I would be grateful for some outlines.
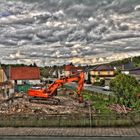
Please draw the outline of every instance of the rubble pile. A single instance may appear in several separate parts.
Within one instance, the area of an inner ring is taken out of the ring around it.
[[[11,98],[0,103],[0,114],[66,114],[79,113],[83,114],[83,113],[87,114],[89,109],[85,108],[84,104],[80,104],[77,99],[74,99],[69,96],[70,95],[60,96],[62,95],[55,97],[58,98],[60,100],[60,104],[59,105],[55,105],[43,104],[33,103],[29,102],[29,99],[27,95],[25,96],[11,97]]]
[[[23,98],[11,98],[7,100],[4,100],[0,105],[0,113],[4,114],[8,114],[21,113],[28,113],[32,111],[29,107],[29,103],[27,99]]]
[[[115,104],[110,105],[108,106],[110,110],[114,111],[120,114],[123,113],[127,114],[128,113],[132,111],[132,109],[128,107],[126,107],[123,105]]]
[[[42,104],[36,104],[32,103],[30,106],[31,109],[32,107],[33,112],[36,113],[51,114],[66,114],[79,113],[83,114],[84,112],[85,114],[88,113],[87,107],[86,109],[84,105],[85,104],[81,104],[77,101],[79,100],[74,99],[69,96],[65,96],[67,95],[63,96],[59,96],[55,98],[58,98],[60,100],[60,104],[58,105],[52,105],[46,104],[48,105]]]

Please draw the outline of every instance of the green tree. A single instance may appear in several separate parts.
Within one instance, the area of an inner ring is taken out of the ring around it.
[[[138,91],[139,87],[139,85],[136,79],[134,79],[136,78],[129,75],[121,74],[118,75],[113,79],[110,81],[110,87],[113,92],[114,92],[117,97],[117,103],[124,104],[126,106],[131,107],[133,106],[134,108],[134,103],[138,102],[137,101],[139,102],[136,95]]]
[[[91,76],[89,71],[88,74],[87,84],[91,84]]]
[[[40,76],[47,78],[49,75],[48,69],[46,68],[41,68],[40,70],[41,70],[40,74],[42,75]]]

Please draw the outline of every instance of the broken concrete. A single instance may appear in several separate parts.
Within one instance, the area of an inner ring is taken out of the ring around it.
[[[27,95],[19,94],[15,94],[7,100],[1,101],[0,108],[0,114],[45,114],[72,114],[76,113],[83,114],[88,114],[89,112],[88,108],[84,106],[86,105],[85,104],[81,104],[74,95],[65,94],[58,94],[60,95],[54,98],[56,98],[60,100],[60,104],[58,105],[41,104],[33,103],[29,102],[29,97]]]

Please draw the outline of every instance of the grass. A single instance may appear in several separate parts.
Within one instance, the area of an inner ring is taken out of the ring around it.
[[[100,113],[107,114],[113,113],[113,112],[109,110],[107,106],[111,103],[113,102],[114,104],[114,97],[109,98],[111,97],[110,96],[97,93],[89,92],[85,91],[87,92],[84,92],[82,93],[85,101],[91,101],[92,103],[92,108],[93,108],[99,111]]]

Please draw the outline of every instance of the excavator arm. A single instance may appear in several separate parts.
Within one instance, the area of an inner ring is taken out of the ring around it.
[[[70,77],[67,77],[60,79],[57,80],[46,89],[46,94],[47,92],[50,96],[54,95],[55,91],[64,84],[67,83],[73,82],[74,81],[78,82],[78,84],[77,93],[79,97],[79,101],[82,102],[83,102],[83,99],[81,95],[81,90],[83,89],[84,83],[84,73],[82,72],[78,75],[74,75]]]

